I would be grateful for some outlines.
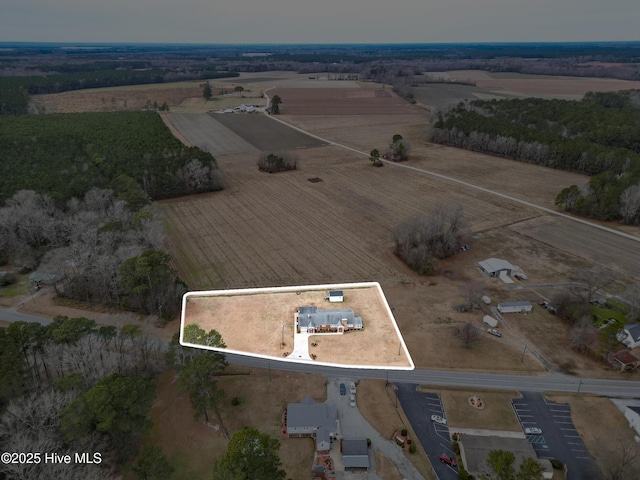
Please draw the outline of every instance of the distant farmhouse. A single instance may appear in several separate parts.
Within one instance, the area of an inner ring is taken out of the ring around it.
[[[353,330],[363,330],[363,325],[362,318],[354,315],[354,311],[350,309],[342,310],[320,310],[315,306],[302,306],[297,309],[295,317],[296,328],[299,333],[342,333]]]

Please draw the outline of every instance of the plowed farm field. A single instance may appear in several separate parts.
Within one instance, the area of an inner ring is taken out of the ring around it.
[[[280,107],[281,114],[288,115],[371,115],[382,114],[389,115],[408,114],[417,109],[388,90],[379,87],[375,88],[276,88],[268,91],[268,95],[272,98],[276,95],[280,96],[282,100]]]
[[[382,279],[399,282],[411,275],[393,255],[393,229],[403,220],[432,210],[444,202],[462,204],[474,231],[511,223],[535,216],[537,212],[490,195],[453,188],[439,180],[401,168],[372,168],[367,160],[334,146],[300,150],[300,170],[271,175],[259,172],[251,156],[218,159],[227,176],[229,188],[221,192],[160,202],[167,215],[171,239],[181,275],[191,288],[208,289],[367,281]],[[321,179],[313,184],[310,179]]]

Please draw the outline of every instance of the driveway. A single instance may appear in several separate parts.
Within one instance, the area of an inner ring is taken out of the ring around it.
[[[443,406],[439,395],[434,393],[417,392],[415,384],[400,384],[395,384],[397,388],[396,393],[404,411],[409,421],[429,459],[435,472],[440,480],[454,480],[458,478],[458,469],[440,462],[439,457],[443,452],[453,458],[457,457],[453,450],[448,426],[435,423],[431,421],[431,415],[439,415],[446,418]]]
[[[348,390],[349,382],[356,379],[345,377],[331,377],[327,376],[327,402],[336,406],[339,422],[339,435],[345,437],[364,437],[371,440],[371,451],[380,451],[392,461],[406,480],[423,480],[422,476],[408,459],[400,448],[393,442],[385,438],[370,425],[360,413],[358,408],[349,406],[349,395]],[[364,477],[360,474],[353,474],[344,471],[344,476],[337,474],[337,478],[353,479],[364,478],[375,480],[380,479],[375,473],[375,461],[374,456],[370,454],[369,459],[370,464],[368,475]],[[340,395],[339,388],[340,383],[344,383],[347,388],[347,395]]]

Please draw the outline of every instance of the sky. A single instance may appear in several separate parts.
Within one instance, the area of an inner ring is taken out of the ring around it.
[[[49,42],[258,43],[419,43],[636,41],[640,40],[640,0],[172,0],[0,0],[0,41]]]

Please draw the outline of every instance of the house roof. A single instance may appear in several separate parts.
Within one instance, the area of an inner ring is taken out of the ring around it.
[[[624,365],[628,365],[636,362],[640,362],[640,359],[628,352],[624,352],[617,354],[614,358],[618,361]]]
[[[489,258],[489,259],[479,262],[480,267],[484,270],[490,273],[505,269],[514,270],[515,268],[511,263],[505,260],[496,258]]]
[[[287,407],[287,425],[290,427],[307,427],[318,428],[325,427],[329,429],[329,432],[334,432],[336,428],[337,413],[335,406],[324,403],[318,404],[308,397],[300,403],[289,403]],[[313,403],[309,403],[310,399]]]
[[[342,450],[343,456],[348,455],[368,455],[368,449],[367,442],[366,438],[354,437],[343,437],[342,442]]]
[[[624,329],[628,332],[632,339],[636,342],[640,341],[640,324],[634,323],[627,323],[629,324],[625,324]]]
[[[497,305],[500,307],[514,307],[531,306],[532,304],[528,301],[516,301],[512,302],[502,302]]]
[[[349,309],[345,310],[320,310],[315,306],[302,306],[298,308],[298,322],[301,327],[315,327],[321,325],[342,326],[342,320],[346,319],[348,325],[357,328],[362,328],[362,321],[361,317],[355,316],[353,310]]]
[[[342,440],[342,447],[343,463],[345,468],[369,468],[369,463],[367,439],[363,437],[344,437]]]
[[[316,444],[318,444],[323,441],[328,442],[330,442],[331,438],[330,437],[330,430],[326,427],[322,427],[317,430],[316,431]]]

